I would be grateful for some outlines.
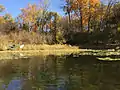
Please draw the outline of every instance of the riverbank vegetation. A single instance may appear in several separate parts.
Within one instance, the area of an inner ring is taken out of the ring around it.
[[[120,44],[120,21],[120,17],[119,19],[120,13],[120,2],[116,0],[106,0],[106,2],[98,0],[65,0],[63,4],[61,10],[62,8],[65,13],[66,14],[62,16],[57,13],[58,12],[49,11],[49,0],[46,4],[46,0],[42,1],[40,1],[39,4],[27,4],[29,5],[21,9],[21,13],[15,18],[14,18],[8,13],[6,13],[6,9],[5,9],[4,5],[0,5],[0,13],[4,13],[6,14],[0,16],[0,49],[3,50],[5,46],[7,46],[12,43],[17,44],[21,42],[27,45],[31,45],[31,49],[33,45],[40,45],[45,44],[49,45],[64,44],[68,44],[80,46],[80,48],[92,48],[97,49],[114,48]]]

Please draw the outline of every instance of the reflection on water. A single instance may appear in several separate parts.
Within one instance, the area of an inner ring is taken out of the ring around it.
[[[50,55],[48,56],[37,56],[28,58],[24,58],[9,60],[6,62],[0,61],[0,90],[120,90],[120,61],[111,62],[107,61],[100,61],[94,56],[81,56],[73,57],[72,55],[68,56],[58,56]]]
[[[10,81],[8,85],[3,84],[3,85],[2,89],[3,88],[6,90],[21,90],[22,88],[22,80],[21,79],[19,80],[20,79],[16,80],[18,79],[14,79]]]

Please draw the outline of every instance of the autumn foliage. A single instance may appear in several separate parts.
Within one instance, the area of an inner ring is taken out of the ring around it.
[[[120,24],[119,19],[119,9],[120,11],[119,5],[120,7],[119,1],[117,4],[115,1],[111,0],[107,3],[109,4],[105,4],[99,0],[64,0],[65,2],[63,8],[63,12],[64,10],[65,14],[64,16],[60,16],[57,12],[49,11],[48,8],[46,0],[45,1],[45,3],[44,0],[41,1],[39,4],[29,4],[25,7],[20,9],[21,11],[21,13],[15,18],[13,18],[10,14],[5,12],[6,8],[2,5],[0,5],[0,10],[1,14],[3,11],[5,14],[0,16],[0,31],[5,34],[15,33],[15,34],[19,33],[21,35],[20,39],[23,36],[24,32],[23,34],[24,30],[27,34],[24,35],[30,35],[29,38],[24,39],[22,38],[22,40],[31,42],[32,38],[36,36],[37,36],[32,42],[39,43],[44,42],[46,43],[47,41],[51,44],[56,43],[61,43],[59,44],[66,43],[76,43],[75,41],[78,40],[77,43],[84,41],[82,42],[87,43],[85,42],[91,43],[100,41],[104,42],[104,41],[108,43],[109,42],[116,41],[109,39],[114,37],[114,39],[116,38],[115,33],[117,33],[119,29]],[[50,39],[51,37],[51,41],[49,41],[47,36],[49,36]],[[46,40],[42,41],[42,38],[47,38]],[[38,40],[39,35],[42,36]],[[105,39],[100,36],[101,35],[106,38]],[[84,38],[85,40],[81,40]],[[13,36],[15,35],[13,34],[12,34]],[[39,41],[40,39],[41,41],[41,42]]]

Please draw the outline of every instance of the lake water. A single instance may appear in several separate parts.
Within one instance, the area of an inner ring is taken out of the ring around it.
[[[35,56],[28,58],[15,59],[2,61],[1,59],[0,64],[0,90],[120,90],[120,61],[101,61],[96,58],[96,56],[85,56],[87,55],[81,56],[75,56],[73,57],[72,55],[60,56],[49,55],[47,56]]]

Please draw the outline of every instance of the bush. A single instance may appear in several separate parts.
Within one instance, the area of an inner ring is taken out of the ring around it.
[[[56,39],[57,43],[62,44],[66,42],[63,36],[62,32],[58,31],[56,34]]]
[[[16,43],[23,42],[27,44],[52,44],[53,43],[53,39],[52,35],[48,34],[47,35],[43,33],[44,34],[40,33],[42,34],[38,33],[32,32],[23,31],[19,31],[21,32],[10,33],[9,36],[10,40],[12,40]]]
[[[53,39],[52,35],[49,34],[45,35],[47,34],[42,34],[31,32],[24,31],[20,31],[18,32],[12,32],[8,34],[4,34],[4,36],[1,32],[0,39],[0,50],[2,50],[7,49],[5,48],[9,46],[7,45],[13,44],[17,44],[23,42],[21,43],[28,44],[53,44],[54,42],[53,43]]]

